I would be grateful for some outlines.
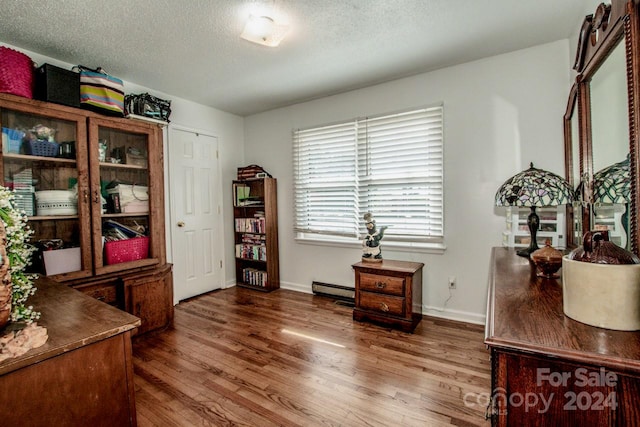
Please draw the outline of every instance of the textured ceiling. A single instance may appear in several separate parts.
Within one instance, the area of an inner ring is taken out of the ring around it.
[[[3,0],[0,9],[0,41],[69,63],[103,67],[112,74],[131,82],[242,116],[510,51],[574,36],[591,0],[180,0]],[[292,30],[278,48],[271,48],[252,44],[239,37],[249,13],[266,14],[290,24]]]

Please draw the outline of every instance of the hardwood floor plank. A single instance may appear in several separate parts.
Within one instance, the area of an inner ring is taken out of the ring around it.
[[[352,308],[334,303],[332,299],[284,290],[262,293],[239,287],[205,294],[176,305],[174,326],[166,331],[137,338],[134,343],[134,368],[139,426],[167,425],[324,426],[488,426],[490,422],[484,420],[484,408],[465,406],[463,398],[468,393],[490,393],[490,355],[483,345],[484,332],[482,326],[425,317],[412,335],[406,333],[352,320]]]

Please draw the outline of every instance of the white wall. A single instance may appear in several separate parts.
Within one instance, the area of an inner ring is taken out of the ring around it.
[[[570,85],[569,41],[564,40],[449,68],[243,118],[127,82],[124,89],[128,92],[147,92],[172,101],[172,124],[217,136],[219,141],[223,192],[225,254],[233,254],[232,214],[230,184],[238,166],[257,163],[278,178],[278,194],[281,280],[283,287],[310,292],[312,280],[353,286],[353,274],[350,265],[360,259],[361,250],[355,249],[315,246],[295,243],[292,230],[292,203],[291,130],[363,115],[382,113],[444,101],[445,111],[445,228],[447,250],[443,255],[385,251],[385,258],[425,262],[424,289],[425,313],[478,322],[484,319],[490,247],[500,245],[505,213],[493,206],[494,194],[501,183],[533,161],[537,167],[563,174],[562,118]],[[17,48],[39,63],[49,63],[67,68],[72,65]],[[226,284],[234,284],[234,258],[227,255],[225,262]],[[449,300],[447,282],[448,276],[457,276],[457,287]],[[167,225],[172,225],[167,208]]]
[[[228,113],[154,90],[135,83],[124,81],[125,93],[137,93],[148,92],[161,98],[171,100],[171,126],[179,126],[217,137],[219,146],[221,175],[223,193],[222,195],[224,224],[232,224],[233,218],[233,213],[230,201],[232,198],[230,185],[226,185],[236,176],[236,166],[243,164],[244,152],[243,146],[244,140],[243,118],[239,116]],[[39,65],[47,63],[68,69],[77,64],[70,64],[17,47],[0,42],[0,44],[23,52]],[[169,261],[171,261],[171,236],[170,232],[173,224],[170,215],[169,197],[166,197],[167,251]],[[169,176],[168,169],[168,133],[165,127],[164,136],[165,170],[165,194],[169,196],[168,185]],[[228,275],[234,275],[234,258],[225,256],[225,269]],[[224,227],[224,241],[233,246],[233,231],[231,227]],[[233,254],[225,245],[225,253]]]
[[[445,132],[445,235],[447,250],[443,255],[392,251],[384,249],[385,258],[425,262],[425,271],[423,283],[424,313],[477,322],[484,322],[490,248],[500,245],[505,219],[503,210],[494,207],[494,193],[504,181],[533,162],[535,166],[564,175],[564,161],[562,119],[570,86],[569,41],[563,40],[346,93],[245,117],[245,163],[261,165],[278,179],[278,196],[281,287],[310,292],[313,280],[351,286],[354,282],[351,264],[360,260],[361,250],[301,244],[294,241],[293,224],[291,129],[328,123],[353,117],[386,112],[444,102]],[[449,300],[448,281],[448,276],[457,276],[457,286]]]

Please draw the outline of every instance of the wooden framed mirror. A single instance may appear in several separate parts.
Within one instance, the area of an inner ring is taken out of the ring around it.
[[[581,159],[580,142],[578,130],[579,126],[578,109],[578,84],[575,82],[570,91],[566,111],[564,117],[565,165],[565,174],[568,182],[576,191],[576,195],[577,199],[568,207],[566,219],[567,241],[567,247],[574,247],[582,243],[582,197],[580,189],[581,175]]]
[[[575,84],[571,91],[564,119],[566,177],[578,191],[580,199],[569,211],[573,219],[567,223],[569,247],[580,245],[582,230],[608,229],[611,241],[638,254],[639,243],[638,226],[638,203],[640,192],[640,183],[638,175],[638,99],[640,85],[638,81],[640,58],[638,50],[639,25],[637,0],[613,0],[610,5],[600,3],[594,14],[586,16],[581,27],[574,68],[578,73]]]

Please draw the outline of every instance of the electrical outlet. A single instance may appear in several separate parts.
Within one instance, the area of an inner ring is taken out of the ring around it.
[[[449,288],[450,289],[456,289],[456,280],[455,276],[449,276],[448,280]]]

